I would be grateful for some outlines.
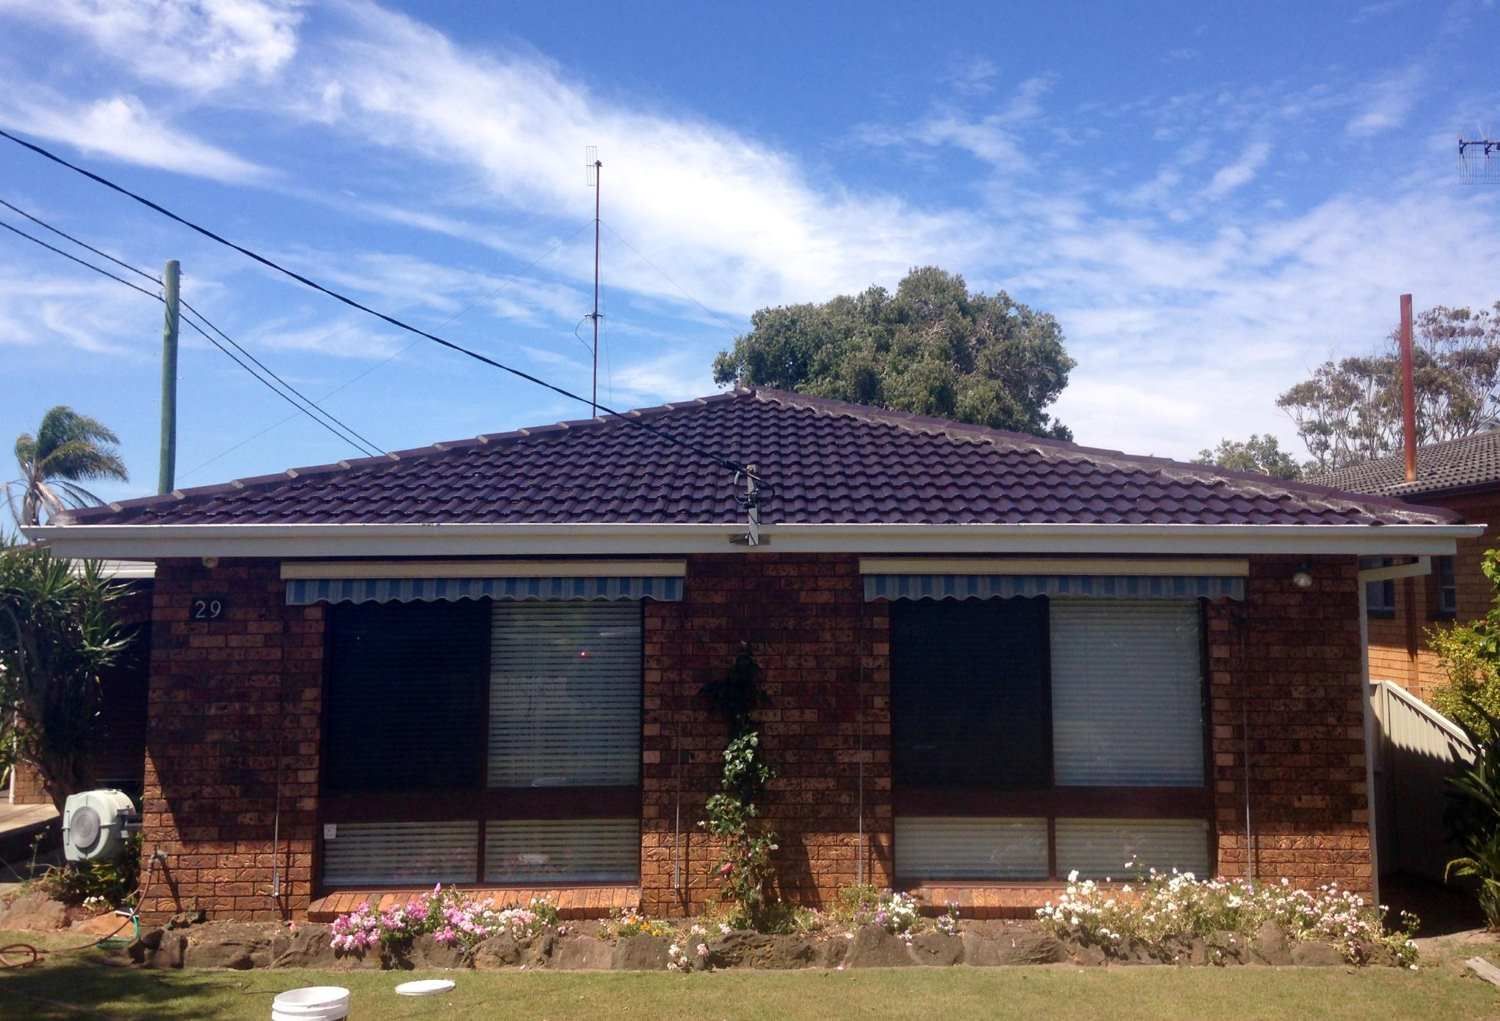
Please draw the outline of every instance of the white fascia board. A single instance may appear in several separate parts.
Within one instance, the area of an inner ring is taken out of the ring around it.
[[[24,528],[25,535],[65,556],[146,559],[211,556],[325,559],[336,557],[435,557],[597,555],[663,556],[694,553],[841,552],[871,555],[913,553],[968,555],[1004,554],[1199,555],[1299,554],[1306,555],[1454,555],[1456,539],[1481,536],[1484,525],[1291,525],[983,524],[959,525],[862,524],[763,525],[763,546],[735,545],[746,529],[738,524],[428,524],[342,523],[277,525],[49,525]]]
[[[453,561],[404,558],[399,560],[365,560],[325,561],[283,560],[279,573],[283,580],[312,579],[393,579],[438,577],[447,578],[491,578],[627,576],[632,577],[686,577],[687,561],[618,559],[608,560],[467,560]]]
[[[1249,561],[1242,559],[1164,559],[1092,558],[1047,559],[1037,558],[861,558],[859,566],[860,574],[886,574],[1027,575],[1057,575],[1078,576],[1101,575],[1243,577],[1249,576]]]

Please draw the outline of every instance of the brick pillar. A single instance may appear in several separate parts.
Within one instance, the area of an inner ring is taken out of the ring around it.
[[[854,883],[860,872],[860,771],[863,763],[864,879],[876,885],[890,885],[892,833],[890,751],[888,614],[884,603],[864,603],[856,557],[839,555],[754,553],[690,556],[683,602],[646,605],[643,750],[642,905],[651,914],[699,912],[718,895],[711,872],[718,851],[698,826],[706,798],[717,790],[727,732],[698,692],[726,674],[743,640],[752,643],[769,703],[757,713],[765,756],[778,775],[768,791],[764,813],[781,841],[776,861],[784,899],[809,906],[829,906],[839,888]],[[674,862],[680,869],[680,889],[673,885]]]
[[[218,918],[267,919],[303,916],[312,895],[324,637],[324,608],[286,606],[276,560],[226,560],[209,569],[196,560],[160,561],[155,583],[143,822],[144,854],[163,853],[142,912],[152,918],[199,906]],[[191,602],[196,595],[224,596],[227,607],[221,620],[190,620]],[[279,844],[273,840],[280,766]],[[272,898],[272,880],[279,870],[282,896]]]
[[[1290,580],[1303,561],[1295,557],[1254,557],[1244,604],[1212,603],[1209,613],[1208,649],[1212,706],[1212,735],[1219,872],[1237,878],[1253,872],[1257,879],[1313,887],[1332,881],[1368,895],[1372,887],[1363,715],[1357,565],[1354,558],[1321,557],[1308,561],[1315,581],[1309,590],[1298,590]],[[1248,729],[1251,841],[1246,841],[1246,725]]]

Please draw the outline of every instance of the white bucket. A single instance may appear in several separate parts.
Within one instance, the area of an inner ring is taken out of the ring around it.
[[[348,1017],[351,994],[347,988],[331,986],[301,987],[275,996],[272,1006],[272,1021],[339,1021]]]

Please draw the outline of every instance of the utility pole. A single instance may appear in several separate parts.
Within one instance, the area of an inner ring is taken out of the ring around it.
[[[176,260],[168,260],[165,265],[163,275],[164,318],[161,399],[161,428],[159,481],[158,492],[163,495],[172,492],[175,486],[176,407],[179,319],[180,263]]]
[[[594,263],[594,290],[592,319],[593,328],[591,408],[594,417],[598,416],[597,397],[597,375],[599,348],[599,278],[600,256],[600,202],[602,162],[596,156],[592,163],[594,188],[596,193]]]

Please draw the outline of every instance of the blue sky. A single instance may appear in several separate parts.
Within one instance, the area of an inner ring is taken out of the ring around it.
[[[1056,411],[1083,442],[1183,458],[1223,436],[1270,430],[1297,445],[1274,397],[1324,358],[1367,348],[1390,330],[1402,290],[1425,307],[1500,300],[1500,192],[1458,183],[1455,136],[1500,133],[1500,87],[1491,52],[1500,24],[1494,2],[1035,4],[426,4],[410,8],[239,0],[205,4],[0,0],[0,122],[302,270],[421,325],[578,390],[588,388],[588,353],[573,332],[590,305],[592,191],[584,184],[583,147],[595,144],[603,161],[605,318],[600,397],[624,408],[711,393],[710,361],[758,308],[895,283],[911,265],[937,264],[1059,316],[1078,367]],[[234,338],[387,450],[588,414],[559,398],[365,320],[12,145],[0,146],[0,195],[141,266],[181,260],[185,295]],[[8,236],[0,238],[0,433],[7,442],[59,402],[104,419],[120,432],[133,482],[100,488],[110,498],[151,491],[155,483],[160,305]],[[178,485],[194,485],[353,456],[353,450],[285,406],[216,351],[189,335],[182,354]]]

